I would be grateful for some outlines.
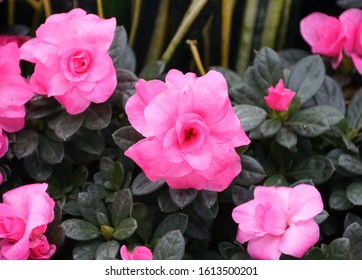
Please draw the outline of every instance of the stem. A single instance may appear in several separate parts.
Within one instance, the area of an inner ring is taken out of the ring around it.
[[[208,68],[209,68],[211,61],[210,63],[211,51],[211,39],[210,32],[212,24],[213,18],[212,14],[207,21],[202,31],[203,49],[203,57],[204,65]]]
[[[164,43],[167,26],[168,17],[169,13],[170,0],[161,0],[159,5],[157,17],[155,22],[155,26],[153,30],[153,33],[148,50],[148,53],[146,59],[146,64],[148,64],[154,61],[158,60],[161,55],[162,49],[162,47]]]
[[[196,40],[187,40],[186,42],[190,47],[194,60],[199,71],[201,75],[205,75],[206,73],[206,72],[201,61],[200,57],[196,44],[197,43]]]
[[[128,42],[131,47],[133,46],[135,39],[138,26],[139,22],[141,9],[142,5],[142,0],[133,0],[133,14],[132,18],[131,29],[129,38]]]
[[[280,22],[284,4],[284,0],[275,0],[269,2],[266,20],[264,26],[264,28],[262,38],[262,46],[264,46],[274,48],[276,38],[279,25]]]
[[[104,18],[104,14],[102,0],[97,0],[97,7],[98,15],[100,18]]]
[[[255,25],[255,20],[257,16],[258,6],[259,0],[247,0],[244,15],[244,19],[242,25],[237,56],[236,67],[236,72],[241,76],[243,76],[246,69],[249,64],[250,56],[251,49],[253,41],[253,33]]]
[[[50,0],[43,0],[44,10],[45,16],[48,17],[52,14]]]
[[[161,60],[162,60],[166,63],[170,60],[177,47],[188,30],[207,2],[209,0],[193,0],[191,4],[186,12],[182,21],[176,33],[172,39],[164,53],[161,58]]]
[[[13,25],[15,21],[15,0],[9,0],[8,3],[8,25]]]
[[[294,1],[290,0],[285,0],[283,14],[283,16],[280,29],[280,34],[278,42],[277,49],[279,49],[283,48],[285,44],[286,36],[288,28],[289,21],[292,3]]]
[[[231,26],[233,15],[233,13],[236,2],[235,0],[222,0],[221,3],[222,7],[221,8],[221,22],[222,26],[221,35],[221,66],[226,67],[228,67],[229,61],[230,38],[231,30]]]

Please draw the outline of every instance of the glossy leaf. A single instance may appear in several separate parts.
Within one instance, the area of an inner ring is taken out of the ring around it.
[[[181,260],[184,254],[185,248],[185,241],[183,236],[180,230],[175,230],[169,232],[160,238],[155,247],[153,252],[153,256],[155,260]]]

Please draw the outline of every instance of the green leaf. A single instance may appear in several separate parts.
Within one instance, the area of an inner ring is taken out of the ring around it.
[[[201,190],[202,191],[198,191],[198,198],[203,205],[209,208],[213,206],[216,201],[218,197],[218,193],[213,191]]]
[[[153,252],[153,256],[155,260],[181,260],[183,257],[185,249],[185,241],[183,236],[180,230],[175,230],[169,232],[162,237],[157,243]]]
[[[131,126],[124,126],[117,130],[113,133],[113,139],[118,147],[124,151],[126,150],[144,137]]]
[[[233,203],[236,205],[240,205],[252,199],[253,197],[252,193],[246,188],[241,186],[235,185],[233,186],[232,187],[232,191],[231,195]]]
[[[24,168],[27,174],[36,181],[40,181],[41,182],[46,180],[51,176],[53,169],[52,165],[49,164],[45,162],[41,159],[39,154],[36,152],[24,158]]]
[[[307,51],[299,49],[284,49],[280,51],[278,51],[278,55],[279,55],[281,60],[284,67],[288,68],[292,66],[305,57],[309,55],[309,54]]]
[[[210,207],[207,207],[199,201],[197,199],[192,205],[194,212],[204,220],[211,220],[215,219],[218,213],[219,209],[219,204],[217,199],[214,204]]]
[[[177,211],[179,208],[172,200],[170,196],[169,190],[166,188],[165,189],[161,189],[158,195],[158,204],[161,211],[167,213],[171,213]]]
[[[37,149],[39,142],[39,135],[36,131],[29,129],[25,129],[21,131],[17,134],[15,145],[14,143],[13,148],[13,150],[16,157],[20,159],[25,157],[33,153]]]
[[[144,79],[147,80],[151,80],[159,78],[163,72],[166,66],[164,61],[159,60],[159,61],[154,62],[149,64],[144,68],[143,69],[139,75],[139,77]]]
[[[345,116],[338,110],[329,106],[316,106],[300,111],[299,111],[292,115],[287,124],[298,134],[305,137],[313,137],[318,136],[328,130],[331,126],[335,125],[341,121]]]
[[[96,252],[101,243],[102,245],[101,241],[93,240],[92,241],[86,242],[82,242],[77,244],[73,250],[73,259],[76,260],[94,260],[95,258]]]
[[[64,229],[65,233],[66,236],[72,239],[79,241],[85,241],[95,239],[101,236],[101,232],[100,231],[97,227],[90,223],[86,221],[78,219],[69,219],[64,221],[63,221],[61,225]]]
[[[222,242],[218,244],[218,249],[222,257],[227,260],[231,259],[232,256],[240,252],[240,247],[230,243],[226,242]]]
[[[39,148],[39,152],[40,156],[44,162],[51,164],[56,164],[61,162],[64,156],[65,150],[64,152],[64,147],[62,143],[53,141],[45,137],[41,136],[40,137]]]
[[[119,99],[121,102],[123,108],[125,108],[125,105],[127,101],[135,92],[135,85],[138,81],[138,77],[132,72],[128,70],[120,68],[116,69],[117,80],[117,84],[114,95],[112,96],[111,100],[115,99]]]
[[[296,146],[297,144],[298,139],[296,134],[293,132],[284,127],[282,127],[277,133],[275,139],[278,144],[288,149],[290,149]]]
[[[120,222],[130,216],[131,209],[133,202],[133,200],[131,192],[129,189],[125,189],[115,193],[114,200],[112,205],[112,209],[111,213],[112,215],[112,222],[115,228],[116,227],[117,227]]]
[[[355,222],[351,224],[344,230],[343,237],[349,239],[351,243],[356,244],[362,242],[362,226],[359,224]]]
[[[138,202],[137,202],[132,205],[131,212],[131,217],[134,218],[137,222],[138,227],[137,228],[136,232],[142,239],[145,243],[148,243],[153,227],[153,221],[150,213],[146,205]]]
[[[346,195],[349,201],[353,203],[355,205],[361,206],[362,204],[362,181],[357,181],[359,182],[355,182],[349,185],[348,186],[346,190]]]
[[[82,192],[78,193],[78,200],[79,208],[84,218],[91,223],[96,226],[98,226],[99,225],[97,219],[97,212],[104,213],[102,214],[107,215],[107,211],[105,206],[101,200],[99,199],[93,194],[86,192]]]
[[[48,126],[52,129],[54,130],[55,135],[64,141],[68,140],[68,139],[78,131],[81,126],[83,122],[83,115],[81,114],[75,115],[71,115],[65,112],[64,112],[60,114],[60,115],[53,119],[48,122]]]
[[[339,211],[345,211],[350,209],[354,206],[353,205],[348,199],[346,195],[346,189],[344,186],[336,185],[332,190],[332,191],[329,196],[329,205],[331,209]]]
[[[169,190],[170,196],[172,200],[176,205],[182,209],[193,202],[197,195],[198,191],[194,189],[174,189],[170,188]]]
[[[343,154],[339,156],[338,161],[338,167],[342,167],[345,170],[355,175],[362,175],[362,162],[359,158],[352,156],[348,154]]]
[[[267,112],[261,108],[256,106],[245,104],[241,104],[243,105],[238,105],[233,107],[235,113],[238,117],[244,130],[246,132],[259,126],[265,120],[267,116]]]
[[[327,105],[341,111],[342,114],[345,114],[346,108],[344,95],[341,87],[335,80],[328,76],[326,76],[324,81],[322,85],[317,92],[313,97],[317,104],[318,105]]]
[[[84,120],[84,126],[89,129],[92,130],[97,130],[105,128],[108,126],[111,120],[112,112],[111,108],[109,104],[110,103],[105,102],[105,103],[98,104],[92,103],[83,114]]]
[[[73,142],[76,146],[76,147],[85,152],[94,155],[99,155],[104,151],[105,147],[104,139],[103,138],[99,132],[100,131],[94,131],[83,128],[77,132],[76,136],[73,141]]]
[[[272,137],[280,130],[281,126],[281,122],[278,120],[267,119],[262,123],[260,127],[260,131],[264,137]]]
[[[322,210],[322,212],[318,214],[318,215],[314,217],[314,220],[318,223],[316,224],[321,224],[329,217],[329,213],[325,210]]]
[[[177,213],[169,215],[167,217],[163,219],[161,223],[158,226],[153,236],[153,239],[157,239],[160,238],[169,232],[173,231],[178,230],[182,233],[184,233],[187,227],[188,223],[188,217],[186,214],[180,213]]]
[[[263,168],[259,162],[253,158],[247,155],[242,155],[241,158],[242,172],[235,178],[235,182],[238,184],[245,185],[249,185],[256,184],[262,181],[266,176],[265,172]]]
[[[286,87],[297,93],[296,94],[291,105],[294,110],[299,108],[309,99],[316,93],[322,84],[325,78],[325,69],[323,61],[320,56],[316,55],[311,55],[313,56],[308,56],[302,59],[295,65],[290,74],[288,82]]]
[[[133,194],[138,195],[144,195],[149,194],[161,188],[166,183],[162,180],[156,181],[154,182],[149,180],[144,173],[145,172],[140,172],[136,177],[131,185],[131,189]]]
[[[329,158],[320,155],[316,155],[308,158],[304,160],[297,162],[293,168],[287,174],[297,180],[308,179],[312,180],[316,184],[320,184],[326,182],[333,174],[335,170],[333,163]]]
[[[119,223],[115,229],[113,235],[117,240],[124,240],[132,236],[135,232],[137,228],[137,221],[133,218],[126,218]]]
[[[284,176],[279,174],[275,174],[265,180],[264,182],[264,186],[287,186],[289,185],[288,182]]]
[[[95,259],[98,260],[116,260],[116,256],[118,255],[120,249],[120,245],[117,241],[113,240],[107,242],[105,242],[98,246],[98,247],[95,253]]]
[[[116,65],[120,62],[122,53],[124,52],[127,46],[127,33],[124,27],[122,26],[117,26],[115,32],[112,43],[108,51],[109,54],[112,59],[114,65]]]
[[[326,254],[327,259],[332,260],[345,260],[349,259],[350,251],[350,242],[348,238],[338,238],[334,240],[328,245],[325,255]]]
[[[337,0],[336,3],[341,7],[344,9],[355,8],[362,8],[362,2],[359,1],[361,0]]]
[[[127,46],[123,53],[122,54],[119,61],[118,62],[115,66],[117,69],[125,69],[135,73],[137,64],[136,57],[135,53],[131,47]]]

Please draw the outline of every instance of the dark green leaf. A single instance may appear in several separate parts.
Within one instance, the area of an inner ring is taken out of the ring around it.
[[[183,208],[192,203],[196,197],[198,192],[194,189],[174,189],[170,188],[169,190],[170,196],[172,200],[176,205],[182,209]]]
[[[69,200],[71,201],[68,201],[64,204],[63,209],[64,212],[73,216],[82,216],[82,214],[79,208],[79,206],[78,202],[74,200]]]
[[[280,130],[281,126],[281,122],[278,120],[266,119],[260,126],[260,131],[264,137],[271,137],[273,136]]]
[[[105,242],[98,246],[98,247],[95,253],[95,259],[98,260],[115,260],[117,255],[118,255],[120,247],[120,245],[117,241],[113,240],[107,242]]]
[[[131,212],[131,217],[135,219],[137,222],[138,227],[137,228],[136,232],[142,239],[145,243],[148,243],[152,231],[153,225],[153,223],[151,215],[146,205],[138,202],[137,202],[132,205]]]
[[[241,104],[243,105],[238,105],[233,107],[234,111],[238,117],[244,130],[246,132],[257,127],[266,119],[267,115],[266,111],[265,111],[261,108],[256,106],[245,104]]]
[[[131,192],[129,189],[125,189],[115,193],[114,202],[113,200],[112,209],[112,222],[114,227],[117,227],[120,222],[130,216],[131,209],[133,202],[133,200]]]
[[[345,9],[354,8],[362,8],[362,2],[359,0],[337,0],[336,3],[341,7]]]
[[[338,161],[338,166],[341,167],[345,170],[355,175],[362,175],[362,162],[359,158],[352,156],[348,154],[343,154],[339,156]]]
[[[362,129],[362,89],[355,93],[355,94],[350,101],[349,105],[347,109],[347,119],[350,127],[357,130],[358,131]]]
[[[194,212],[204,220],[211,220],[215,219],[218,213],[219,209],[219,204],[217,199],[214,204],[210,207],[207,207],[203,204],[196,200],[192,205]]]
[[[286,128],[282,127],[277,133],[275,138],[278,144],[288,149],[290,149],[296,146],[298,139],[296,134]]]
[[[167,213],[171,213],[177,211],[179,208],[172,200],[170,196],[169,190],[167,188],[160,190],[160,191],[158,195],[158,204],[161,211]]]
[[[24,158],[24,168],[28,175],[36,181],[44,181],[48,179],[51,175],[53,170],[53,167],[49,164],[44,162],[37,153],[34,153]]]
[[[287,124],[298,134],[305,137],[313,137],[318,136],[328,130],[331,126],[335,125],[343,119],[344,115],[338,110],[334,108],[327,106],[316,106],[298,112],[292,115]]]
[[[86,221],[78,219],[70,219],[66,220],[61,224],[65,231],[65,235],[70,238],[80,241],[85,241],[95,239],[101,236],[100,230],[97,227]]]
[[[157,260],[181,260],[184,254],[185,248],[185,241],[183,236],[180,230],[175,230],[169,232],[162,237],[157,243],[154,250],[153,255],[154,259]]]
[[[216,202],[218,195],[218,193],[216,192],[204,190],[200,190],[202,191],[198,191],[198,198],[203,205],[209,208]]]
[[[286,87],[297,93],[296,94],[291,105],[294,109],[297,109],[315,94],[318,90],[322,84],[325,78],[325,69],[323,61],[320,56],[312,55],[313,56],[308,56],[302,59],[295,65],[290,74],[288,82]]]
[[[135,73],[137,64],[136,66],[137,60],[136,62],[136,57],[135,53],[131,47],[127,46],[123,53],[122,54],[118,63],[114,66],[119,69],[125,69]]]
[[[288,172],[288,175],[292,177],[297,180],[307,179],[311,179],[315,184],[320,184],[328,180],[333,174],[335,169],[332,161],[328,158],[324,156],[318,155],[317,156],[313,156],[297,163],[292,169],[292,170]]]
[[[16,138],[16,142],[13,146],[13,150],[16,157],[20,159],[25,157],[31,154],[37,149],[39,142],[39,135],[36,131],[24,129],[25,130],[20,131]]]
[[[362,181],[357,181],[359,182],[355,182],[349,185],[348,186],[346,190],[346,195],[349,201],[353,203],[354,205],[358,205],[361,206],[362,204]]]
[[[111,120],[112,111],[110,106],[109,103],[105,102],[105,103],[98,104],[92,103],[83,114],[84,118],[84,126],[89,129],[92,130],[97,130],[102,129],[108,126]]]
[[[116,87],[114,96],[112,98],[120,99],[121,103],[123,107],[124,108],[127,101],[135,92],[135,85],[138,80],[138,77],[132,72],[128,70],[124,69],[116,69],[117,79],[117,85]]]
[[[323,211],[316,216],[315,216],[314,220],[318,223],[316,224],[320,224],[322,223],[329,217],[329,213],[325,210],[321,210]]]
[[[256,184],[263,180],[266,176],[265,172],[263,168],[259,162],[253,158],[247,155],[242,155],[241,158],[242,170],[240,174],[235,178],[235,182],[238,184],[245,185],[249,185]]]
[[[338,238],[334,240],[328,245],[326,252],[326,255],[327,259],[334,260],[345,260],[349,259],[350,251],[350,242],[348,238]]]
[[[76,147],[85,152],[90,154],[97,155],[101,154],[105,148],[104,138],[100,135],[99,131],[93,131],[85,129],[80,129],[77,133],[75,138],[74,139],[74,143]]]
[[[335,186],[329,196],[329,205],[332,209],[340,211],[344,211],[352,208],[354,206],[353,205],[348,199],[346,195],[346,191],[345,187],[337,185],[338,186]]]
[[[143,138],[144,137],[131,126],[124,126],[114,132],[112,136],[117,146],[123,150],[124,151],[126,150],[137,142]]]
[[[45,137],[41,136],[40,135],[39,149],[39,153],[43,161],[50,164],[56,164],[61,162],[64,156],[64,147],[62,143],[53,141]]]
[[[151,80],[159,78],[160,76],[163,72],[165,68],[165,62],[164,62],[160,60],[158,61],[157,61],[147,65],[141,72],[139,75],[139,77],[144,79],[147,80]]]
[[[132,236],[135,232],[137,228],[137,221],[133,218],[126,218],[119,223],[115,229],[113,235],[117,240],[124,240]]]
[[[97,212],[95,213],[96,217],[96,220],[98,225],[103,226],[111,226],[110,220],[109,219],[107,215],[107,213],[103,212]]]
[[[86,192],[81,192],[79,193],[78,194],[78,200],[79,208],[82,214],[85,219],[93,224],[93,225],[97,226],[99,225],[97,219],[97,212],[103,213],[105,216],[107,213],[104,203],[93,194]]]
[[[275,174],[265,180],[264,182],[264,186],[287,186],[289,185],[288,182],[284,176],[279,174]]]
[[[89,242],[84,242],[77,244],[73,251],[73,259],[76,260],[94,260],[95,258],[97,248],[100,246],[101,242],[96,240],[93,240]]]
[[[131,189],[133,194],[138,195],[144,195],[149,194],[161,188],[166,183],[162,180],[156,181],[154,182],[149,180],[144,173],[145,172],[140,172],[136,177],[131,185]]]
[[[362,242],[362,226],[359,224],[355,222],[354,222],[346,228],[343,234],[343,237],[349,239],[351,243],[356,244],[360,242]]]
[[[325,260],[326,258],[321,248],[316,247],[312,247],[303,257],[303,259],[312,260]]]
[[[153,236],[153,239],[157,239],[172,231],[178,230],[182,233],[184,233],[187,227],[188,223],[188,217],[186,214],[180,213],[176,213],[168,216],[163,220],[162,221],[157,228]]]
[[[288,68],[292,66],[298,62],[300,60],[305,57],[309,55],[309,53],[304,50],[300,49],[284,49],[280,51],[279,50],[278,54],[280,57],[282,63],[285,68]]]
[[[250,191],[244,187],[236,185],[235,184],[232,188],[232,199],[234,204],[236,205],[240,205],[252,199],[253,197],[252,193],[250,193]]]
[[[240,252],[240,247],[230,243],[226,242],[220,242],[218,246],[219,251],[222,257],[227,260],[231,259],[231,257],[235,254]]]
[[[48,125],[52,130],[53,128],[55,135],[64,141],[68,139],[78,131],[81,126],[83,122],[83,115],[81,114],[75,115],[71,115],[65,112],[63,112],[63,113],[48,122]]]
[[[127,46],[127,33],[124,27],[122,26],[117,26],[115,32],[112,43],[108,51],[108,52],[112,59],[114,65],[116,65],[121,62],[120,61],[122,53],[124,52]]]

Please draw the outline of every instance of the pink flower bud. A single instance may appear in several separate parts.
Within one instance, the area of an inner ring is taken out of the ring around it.
[[[284,84],[282,79],[280,79],[278,83],[275,87],[269,87],[268,90],[268,96],[265,96],[264,98],[269,108],[276,111],[282,112],[287,111],[290,103],[295,94],[296,93],[290,90],[291,89],[286,89],[284,88]]]
[[[153,255],[150,249],[144,246],[136,246],[133,251],[133,252],[128,251],[127,247],[124,245],[123,245],[120,250],[120,253],[123,260],[151,260],[153,259]]]

